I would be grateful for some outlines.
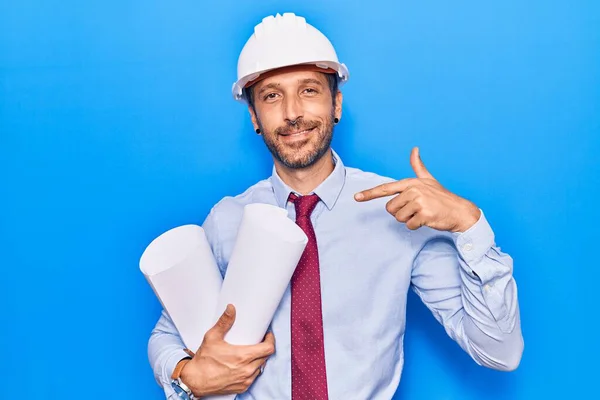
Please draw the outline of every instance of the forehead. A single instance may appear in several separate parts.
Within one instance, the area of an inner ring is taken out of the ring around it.
[[[292,71],[282,71],[274,74],[256,83],[256,89],[259,90],[263,87],[268,85],[271,86],[275,85],[280,86],[293,86],[298,85],[308,80],[315,80],[326,86],[327,84],[327,79],[324,73],[315,71],[305,70],[294,70]]]

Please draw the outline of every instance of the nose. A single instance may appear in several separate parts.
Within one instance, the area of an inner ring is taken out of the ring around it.
[[[303,117],[303,113],[301,105],[299,99],[295,96],[287,96],[284,100],[284,115],[285,121],[293,125],[296,124],[297,120]]]

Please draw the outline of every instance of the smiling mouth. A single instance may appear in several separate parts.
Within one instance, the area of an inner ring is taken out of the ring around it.
[[[298,132],[285,134],[282,134],[282,136],[288,137],[292,137],[299,136],[312,132],[315,128],[315,127],[307,129]]]

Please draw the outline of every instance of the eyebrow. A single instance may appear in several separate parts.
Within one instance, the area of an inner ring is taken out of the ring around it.
[[[317,79],[313,78],[308,78],[300,80],[297,82],[301,84],[306,84],[310,83],[315,84],[321,86],[323,86],[323,83]]]
[[[276,89],[281,85],[278,83],[270,83],[268,84],[267,84],[262,87],[261,88],[258,93],[259,96],[265,91],[268,89]]]

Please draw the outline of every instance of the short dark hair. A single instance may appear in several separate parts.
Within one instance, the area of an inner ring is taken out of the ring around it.
[[[329,73],[324,73],[327,79],[329,88],[331,92],[332,98],[332,103],[334,107],[336,103],[336,95],[338,91],[338,81],[337,74]],[[243,89],[243,96],[246,100],[249,106],[255,111],[255,100],[253,91],[255,84],[254,84],[249,87]]]

